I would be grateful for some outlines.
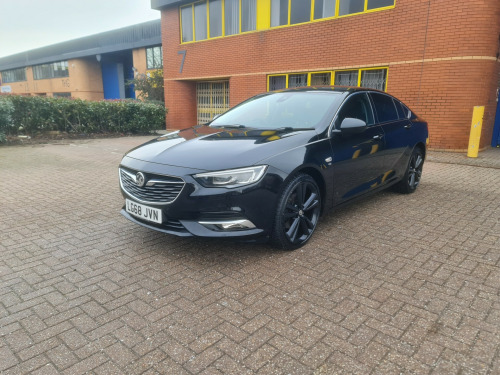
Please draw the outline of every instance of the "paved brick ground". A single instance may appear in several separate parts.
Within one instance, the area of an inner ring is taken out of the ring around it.
[[[145,139],[139,137],[36,146],[0,148],[0,189],[1,195],[0,238],[0,373],[5,374],[78,374],[82,373],[109,374],[332,374],[336,373],[379,374],[500,374],[500,170],[488,164],[478,168],[435,159],[426,164],[422,185],[414,195],[402,196],[389,191],[324,217],[312,242],[297,252],[279,252],[267,246],[178,238],[149,231],[129,222],[117,214],[123,202],[118,189],[117,165],[124,151]],[[491,150],[491,158],[500,160],[500,150]]]

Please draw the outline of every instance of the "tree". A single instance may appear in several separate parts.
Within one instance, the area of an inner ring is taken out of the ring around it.
[[[164,90],[163,69],[159,69],[151,71],[146,74],[139,74],[133,79],[127,82],[128,85],[134,85],[134,89],[139,92],[137,95],[139,99],[150,101],[159,101],[164,103],[165,100],[164,95]]]

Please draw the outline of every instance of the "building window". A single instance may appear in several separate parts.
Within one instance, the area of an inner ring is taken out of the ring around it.
[[[252,31],[256,29],[257,14],[256,9],[257,3],[256,5],[257,0],[241,0],[241,33],[245,32]]]
[[[288,87],[290,88],[301,87],[305,87],[309,84],[307,84],[308,80],[308,75],[307,73],[305,74],[290,74],[288,78]]]
[[[336,85],[347,86],[358,86],[358,81],[359,71],[357,70],[353,70],[351,71],[340,71],[335,73],[335,79],[334,84]]]
[[[38,65],[33,67],[33,74],[35,80],[56,78],[67,77],[69,76],[68,63],[67,61],[54,62],[56,63]]]
[[[181,8],[181,17],[182,33],[182,37],[181,39],[183,43],[186,42],[190,42],[194,40],[193,35],[193,15],[192,6],[189,6]]]
[[[67,92],[55,92],[54,94],[53,92],[53,97],[64,98],[69,98],[71,97],[71,93]]]
[[[365,0],[339,0],[339,5],[338,16],[348,15],[349,14],[360,13],[364,11],[365,9]]]
[[[209,3],[210,28],[209,32],[211,37],[217,37],[222,36],[222,25],[223,27],[222,18],[218,15],[222,14],[222,0],[210,0]]]
[[[336,0],[315,0],[314,7],[314,19],[319,19],[333,17],[335,16],[336,8]]]
[[[159,69],[163,67],[162,49],[161,45],[156,47],[148,48],[146,49],[147,69]]]
[[[387,8],[395,6],[395,0],[302,0],[271,0],[271,27],[283,26],[309,22],[316,20],[344,16],[352,14],[364,13],[370,11]]]
[[[2,78],[2,82],[5,83],[17,82],[22,81],[26,81],[26,68],[18,68],[16,69],[9,70],[3,71],[1,72]]]
[[[229,109],[229,81],[221,81],[217,82],[200,82],[196,84],[197,107],[197,124],[204,124],[211,121],[216,114],[221,114],[225,112]]]
[[[269,91],[272,91],[284,89],[287,87],[287,75],[277,75],[275,76],[269,76]]]
[[[343,70],[324,72],[296,73],[272,75],[268,76],[268,91],[273,91],[288,88],[311,86],[328,86],[333,84],[343,86],[358,86],[385,91],[387,86],[387,78],[388,68],[377,67],[379,68],[370,68],[347,70]]]
[[[320,72],[318,73],[311,73],[311,78],[310,85],[313,86],[321,86],[330,85],[331,83],[331,77],[332,73],[328,72],[322,73],[324,72]]]
[[[257,10],[257,0],[203,0],[203,1],[190,4],[180,8],[181,28],[181,39],[182,43],[204,40],[223,36],[227,36],[256,30]]]
[[[385,92],[387,72],[387,69],[371,69],[369,70],[361,70],[361,82],[360,86],[370,88],[377,89]]]

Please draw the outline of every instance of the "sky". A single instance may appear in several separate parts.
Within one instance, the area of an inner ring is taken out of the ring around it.
[[[127,26],[160,18],[160,12],[150,8],[150,0],[0,0],[0,57],[7,56],[32,49]]]

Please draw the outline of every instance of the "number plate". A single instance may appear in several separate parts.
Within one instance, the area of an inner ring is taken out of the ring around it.
[[[126,199],[126,211],[131,214],[142,219],[152,222],[160,224],[162,223],[162,210],[158,209],[141,204],[134,202],[130,200]]]

